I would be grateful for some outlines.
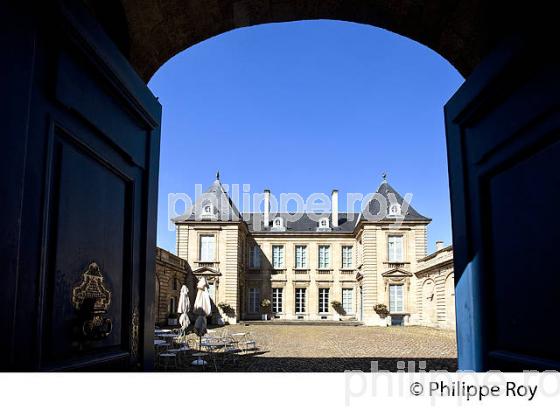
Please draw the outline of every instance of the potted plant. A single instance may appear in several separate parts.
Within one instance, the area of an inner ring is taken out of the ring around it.
[[[176,326],[178,323],[178,314],[176,313],[170,313],[168,316],[167,322],[169,326]]]
[[[270,300],[265,298],[265,299],[262,300],[260,304],[261,308],[262,316],[262,320],[268,320],[268,314],[270,311],[271,302]]]
[[[225,302],[222,302],[218,303],[218,306],[223,313],[226,318],[226,321],[228,324],[229,322],[227,319],[227,318],[231,317],[235,317],[235,312],[231,305]]]
[[[345,312],[342,306],[342,303],[336,300],[334,300],[331,302],[331,306],[335,312],[335,320],[341,320],[341,317],[339,316],[343,316],[345,313]]]
[[[374,307],[374,311],[383,319],[387,319],[388,318],[390,313],[389,310],[386,305],[382,304],[376,304]]]

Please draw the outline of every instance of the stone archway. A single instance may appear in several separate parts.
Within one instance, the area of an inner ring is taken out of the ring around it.
[[[338,20],[366,24],[386,29],[424,44],[444,57],[466,78],[501,37],[507,36],[509,32],[519,29],[519,20],[527,21],[528,17],[527,7],[507,3],[508,14],[504,15],[500,2],[485,2],[481,0],[381,0],[377,1],[367,0],[171,0],[167,1],[147,0],[122,0],[109,3],[102,0],[86,0],[95,15],[145,82],[171,57],[191,46],[212,37],[237,28],[269,23],[321,19]]]

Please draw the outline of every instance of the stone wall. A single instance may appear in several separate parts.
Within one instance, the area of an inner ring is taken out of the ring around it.
[[[418,261],[418,268],[415,273],[416,279],[416,291],[418,318],[418,324],[426,326],[455,329],[455,300],[454,279],[453,256],[452,246],[448,246],[433,253]]]
[[[191,303],[191,308],[196,296],[195,285],[195,281],[187,261],[159,247],[156,249],[155,298],[157,308],[155,323],[159,325],[163,325],[167,324],[167,319],[170,313],[176,313],[177,305],[179,299],[181,286],[186,284],[189,289],[189,295]]]
[[[352,234],[335,234],[331,235],[313,234],[302,235],[254,234],[253,239],[261,250],[260,267],[253,269],[249,268],[248,245],[243,255],[244,263],[247,268],[244,277],[244,295],[241,308],[242,319],[253,320],[261,318],[261,311],[249,312],[249,304],[248,291],[253,288],[259,289],[260,299],[267,299],[272,300],[272,288],[282,289],[282,312],[276,312],[273,316],[278,319],[289,320],[325,320],[353,319],[357,317],[358,300],[356,276],[356,240]],[[334,301],[342,302],[342,289],[352,289],[352,310],[346,314],[334,310],[330,304]],[[272,246],[282,246],[284,250],[284,265],[279,269],[274,269],[272,265]],[[324,245],[329,247],[330,265],[324,269],[319,269],[318,263],[319,259],[318,248]],[[295,249],[301,245],[305,246],[307,253],[307,265],[303,268],[297,269],[295,264],[296,258]],[[295,295],[298,288],[305,288],[305,312],[299,314],[295,309]],[[342,268],[342,246],[351,246],[353,263],[350,268]],[[319,312],[319,289],[328,289],[328,312]]]
[[[177,224],[177,248],[179,257],[188,260],[192,266],[193,281],[205,277],[208,283],[212,302],[213,320],[217,323],[227,322],[231,324],[237,323],[240,317],[239,292],[240,263],[241,259],[240,251],[243,245],[240,240],[243,230],[240,223],[206,223],[198,224]],[[200,261],[200,235],[213,235],[215,240],[214,256],[212,261]],[[228,303],[232,310],[227,316],[219,307],[219,303]]]
[[[255,311],[249,311],[249,294],[252,289],[258,290],[259,300],[272,298],[272,288],[281,288],[282,310],[273,314],[274,318],[289,320],[359,320],[368,325],[386,326],[391,324],[393,316],[402,318],[403,325],[419,325],[454,328],[453,254],[450,247],[426,256],[427,223],[411,222],[395,228],[389,224],[364,223],[355,233],[309,234],[248,233],[243,224],[228,222],[190,222],[177,225],[177,247],[180,257],[192,262],[192,277],[208,279],[213,305],[213,319],[218,323],[224,322],[235,323],[241,320],[260,320],[262,313],[260,307]],[[403,311],[383,318],[374,311],[374,304],[390,306],[389,285],[403,285]],[[403,262],[389,262],[388,239],[391,234],[403,237]],[[215,239],[215,255],[208,261],[200,261],[200,235],[213,235]],[[330,306],[331,301],[342,302],[342,289],[351,289],[352,310],[347,314],[340,314]],[[307,269],[295,269],[295,245],[307,245]],[[318,251],[319,245],[329,245],[331,264],[327,269],[318,269]],[[276,245],[284,246],[284,266],[280,269],[272,269],[272,247]],[[304,313],[295,312],[295,294],[297,288],[305,288],[306,309]],[[341,246],[352,246],[353,266],[349,269],[342,269]],[[170,287],[167,275],[167,296],[160,298],[160,310],[165,315],[169,310],[169,298],[179,294]],[[249,267],[249,250],[256,243],[261,253],[259,268]],[[319,290],[329,288],[329,308],[327,312],[319,312]],[[218,306],[222,303],[229,305],[229,315]]]

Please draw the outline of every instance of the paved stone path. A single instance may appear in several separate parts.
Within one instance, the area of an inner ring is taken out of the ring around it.
[[[451,331],[420,327],[360,327],[288,325],[233,325],[216,331],[220,332],[225,329],[230,333],[241,332],[250,332],[251,338],[257,341],[258,350],[241,357],[236,365],[227,364],[218,366],[220,371],[291,372],[339,372],[347,370],[356,370],[369,371],[377,362],[378,369],[395,371],[400,368],[398,362],[403,360],[406,367],[413,363],[417,370],[425,364],[426,370],[456,370],[456,346],[455,333]],[[187,366],[183,370],[190,371],[198,369]]]

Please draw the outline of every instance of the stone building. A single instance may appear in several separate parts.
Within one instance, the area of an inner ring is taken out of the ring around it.
[[[182,285],[186,284],[190,290],[191,300],[191,304],[194,299],[195,292],[194,279],[187,261],[159,247],[156,250],[155,294],[155,299],[157,308],[156,313],[155,323],[159,325],[165,325],[170,314],[175,314],[177,311],[177,305]]]
[[[452,246],[443,247],[443,242],[439,241],[436,244],[436,252],[418,261],[417,270],[415,273],[417,280],[417,299],[420,325],[431,326],[455,329],[455,297],[453,255]]]
[[[427,227],[431,220],[419,213],[384,179],[362,213],[338,212],[338,192],[333,189],[331,211],[320,215],[305,213],[295,215],[270,212],[270,191],[264,191],[264,212],[241,214],[217,177],[215,181],[186,214],[175,219],[176,229],[176,247],[178,255],[189,262],[196,277],[206,277],[210,285],[210,292],[214,305],[214,317],[219,321],[235,323],[240,320],[260,320],[263,313],[260,303],[264,298],[271,301],[270,314],[274,319],[293,320],[356,320],[368,325],[399,325],[426,324],[431,326],[448,325],[445,314],[434,308],[438,319],[431,320],[433,314],[427,312],[430,307],[419,289],[420,283],[434,283],[434,289],[439,291],[442,285],[443,268],[433,261],[439,261],[443,254],[438,252],[427,257]],[[373,308],[380,303],[387,306],[390,315],[380,314]],[[442,303],[447,306],[450,302],[440,300],[439,292],[436,297],[437,307]],[[447,261],[452,272],[452,257]],[[333,301],[339,302],[337,307],[333,307]]]

